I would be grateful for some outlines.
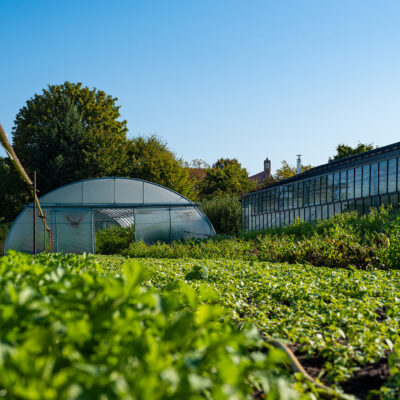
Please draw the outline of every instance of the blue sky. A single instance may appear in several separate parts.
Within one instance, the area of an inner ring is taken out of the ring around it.
[[[400,140],[400,1],[341,0],[329,1],[190,0],[94,1],[21,1],[0,0],[0,48],[2,59],[0,66],[0,121],[9,134],[18,111],[28,99],[50,84],[62,83],[67,80],[103,90],[119,99],[122,117],[128,121],[129,135],[157,133],[177,155],[188,161],[201,158],[210,163],[221,157],[235,157],[252,173],[261,172],[265,156],[271,159],[274,170],[284,159],[295,165],[296,154],[302,154],[304,163],[316,165],[326,162],[338,143],[356,145],[358,141],[386,145]]]

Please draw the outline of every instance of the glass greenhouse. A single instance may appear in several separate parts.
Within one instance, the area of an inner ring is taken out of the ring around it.
[[[356,211],[361,215],[369,212],[370,208],[382,205],[391,205],[393,210],[398,210],[400,191],[400,142],[363,153],[324,164],[260,190],[242,196],[242,228],[246,231],[256,231],[268,228],[273,228],[291,224],[298,218],[307,222],[312,222],[319,219],[325,219],[337,214],[348,211]]]
[[[134,227],[136,241],[142,241],[148,244],[159,241],[166,242],[187,238],[205,238],[215,235],[215,230],[205,214],[192,202],[183,196],[169,189],[157,184],[137,179],[125,178],[98,178],[76,182],[59,188],[39,198],[43,210],[47,216],[47,222],[52,231],[52,248],[54,252],[71,253],[95,252],[95,232],[112,226],[129,227]],[[33,253],[33,204],[29,204],[17,217],[10,230],[5,243],[5,252],[11,249],[29,253]],[[46,241],[43,224],[38,220],[36,234],[37,252],[44,251]]]

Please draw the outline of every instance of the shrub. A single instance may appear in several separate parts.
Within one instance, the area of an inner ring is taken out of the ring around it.
[[[217,233],[224,234],[237,234],[241,228],[241,205],[239,197],[235,195],[228,195],[230,196],[216,197],[201,204],[201,208],[210,220],[214,227]]]
[[[114,226],[104,230],[97,231],[95,235],[95,249],[96,253],[103,254],[114,254],[118,253],[124,249],[128,248],[131,243],[135,241],[135,232],[134,227],[125,228],[117,226]]]

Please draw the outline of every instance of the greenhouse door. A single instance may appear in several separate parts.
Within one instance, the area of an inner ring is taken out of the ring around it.
[[[139,208],[135,210],[135,241],[143,241],[148,244],[153,243],[158,241],[167,242],[167,243],[171,241],[171,229],[170,210],[166,208]]]
[[[55,241],[55,246],[54,251],[65,253],[85,253],[83,252],[94,253],[93,226],[93,219],[92,210],[67,208],[69,209],[58,209],[52,211],[52,225],[56,227],[52,229]]]

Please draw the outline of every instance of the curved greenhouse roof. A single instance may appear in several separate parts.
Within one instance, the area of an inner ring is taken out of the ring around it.
[[[135,232],[135,240],[150,243],[158,241],[168,242],[189,237],[200,238],[214,236],[215,232],[210,222],[198,206],[183,196],[167,188],[157,184],[139,179],[114,177],[116,178],[98,178],[81,181],[64,186],[50,192],[43,196],[39,200],[43,209],[47,216],[47,221],[52,230],[52,247],[54,251],[79,253],[86,252],[94,252],[95,238],[95,232],[113,226],[130,227],[134,226]],[[31,204],[20,213],[10,229],[5,245],[5,252],[11,249],[33,253],[33,205]],[[43,251],[45,247],[45,236],[42,222],[37,223],[37,251]]]

